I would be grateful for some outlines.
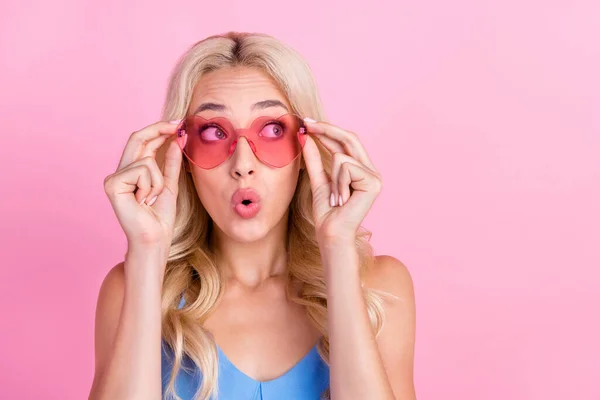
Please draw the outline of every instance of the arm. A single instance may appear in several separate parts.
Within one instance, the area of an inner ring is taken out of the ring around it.
[[[393,257],[378,258],[375,266],[365,279],[370,287],[383,290],[399,298],[383,305],[387,319],[377,341],[371,327],[361,285],[359,270],[359,258],[355,247],[356,233],[382,187],[382,178],[370,159],[357,134],[327,123],[305,119],[309,134],[303,149],[304,160],[310,179],[316,236],[319,243],[326,280],[331,373],[330,374],[331,391],[333,399],[384,399],[411,400],[415,398],[412,374],[415,323],[414,298],[411,278],[405,267]],[[313,136],[332,154],[331,173],[325,173],[320,150]]]
[[[413,367],[415,332],[414,296],[412,282],[406,267],[392,256],[378,257],[374,269],[366,276],[366,286],[385,291],[400,298],[399,300],[386,301],[384,309],[386,321],[380,335],[376,340],[369,321],[358,272],[358,257],[353,243],[345,245],[341,244],[333,244],[323,251],[323,260],[326,273],[327,287],[330,343],[331,391],[333,399],[381,399],[414,400],[416,396],[413,381]]]
[[[112,268],[104,280],[99,293],[96,312],[95,333],[95,371],[93,383],[89,396],[89,400],[120,399],[160,400],[162,396],[160,351],[161,329],[161,298],[162,276],[153,272],[162,270],[149,264],[164,260],[159,250],[145,249],[130,249],[124,262]]]

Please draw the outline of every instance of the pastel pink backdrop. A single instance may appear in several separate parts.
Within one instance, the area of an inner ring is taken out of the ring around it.
[[[373,243],[378,254],[392,254],[409,266],[415,285],[418,316],[415,379],[419,399],[579,399],[600,399],[597,381],[600,364],[600,323],[598,317],[600,268],[600,117],[599,3],[590,1],[420,1],[197,2],[61,0],[52,2],[3,2],[0,8],[0,76],[3,142],[0,147],[2,206],[0,294],[2,326],[0,330],[0,397],[7,399],[86,399],[93,375],[93,331],[95,304],[100,283],[110,268],[122,260],[127,244],[103,190],[103,178],[114,171],[129,133],[158,120],[169,72],[184,50],[203,37],[228,30],[261,31],[275,35],[300,51],[313,68],[330,121],[357,132],[383,175],[384,189],[364,224],[374,232]]]

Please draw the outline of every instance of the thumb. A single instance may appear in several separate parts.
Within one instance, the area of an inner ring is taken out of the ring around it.
[[[164,179],[164,185],[173,193],[177,196],[178,192],[178,183],[182,161],[182,151],[178,143],[174,140],[172,140],[165,154],[163,173]]]

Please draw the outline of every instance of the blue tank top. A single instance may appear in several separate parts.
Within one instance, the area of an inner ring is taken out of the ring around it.
[[[319,355],[316,344],[298,363],[280,377],[267,381],[258,381],[248,376],[242,372],[232,363],[218,346],[218,400],[273,400],[277,399],[296,400],[319,400],[325,389],[329,387],[329,368]],[[189,358],[185,357],[183,363],[186,368],[194,370],[190,373],[181,369],[176,377],[175,384],[176,393],[184,400],[191,400],[202,380],[201,374]],[[165,391],[172,368],[172,353],[168,345],[163,340],[161,365],[162,373],[162,384],[163,398],[165,398]],[[182,307],[185,302],[182,295],[178,308]]]

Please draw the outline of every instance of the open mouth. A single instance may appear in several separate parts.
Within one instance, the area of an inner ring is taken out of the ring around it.
[[[243,199],[236,204],[233,208],[234,211],[243,218],[252,218],[257,215],[261,208],[261,204],[260,201],[254,202],[249,199]]]
[[[246,188],[244,189],[240,189],[236,191],[233,195],[231,200],[233,204],[238,204],[242,203],[246,205],[253,203],[260,202],[260,195],[254,190],[250,188]]]

